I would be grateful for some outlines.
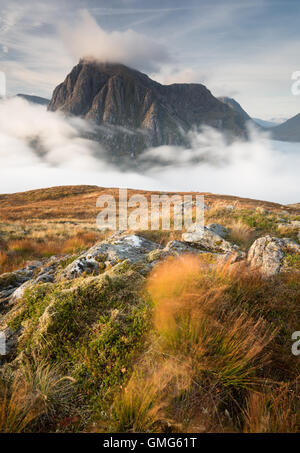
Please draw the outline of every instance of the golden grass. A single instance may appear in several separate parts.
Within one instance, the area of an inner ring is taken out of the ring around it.
[[[33,365],[25,361],[21,367],[15,375],[12,382],[7,382],[3,381],[0,386],[0,433],[16,433],[23,432],[30,424],[34,422],[42,416],[49,418],[55,414],[58,407],[64,410],[64,405],[69,404],[69,396],[71,392],[73,379],[67,376],[62,377],[59,372],[59,367],[48,364],[41,359],[37,359],[37,363]]]
[[[255,229],[254,229],[250,227],[240,220],[237,220],[239,221],[230,224],[229,231],[230,229],[229,235],[227,239],[232,242],[244,248],[245,249],[249,248],[250,246],[254,241],[257,237],[257,233],[256,233]]]
[[[3,245],[4,251],[0,251],[0,274],[6,272],[10,272],[21,267],[25,267],[27,262],[33,260],[37,260],[47,258],[56,255],[72,254],[79,253],[93,245],[98,241],[105,239],[108,235],[103,233],[94,231],[82,231],[78,230],[74,236],[63,238],[50,239],[46,237],[36,239],[32,238],[14,239],[6,241]]]
[[[245,419],[244,432],[257,433],[293,433],[298,432],[300,424],[300,401],[299,390],[296,388],[299,384],[297,378],[295,385],[291,385],[284,383],[273,389],[264,393],[252,392],[249,396],[247,406],[245,413]]]
[[[260,316],[254,315],[243,308],[242,303],[261,282],[260,277],[248,271],[245,267],[215,266],[206,266],[200,257],[186,256],[179,259],[166,261],[155,268],[148,280],[147,290],[154,304],[153,323],[154,329],[150,336],[149,353],[138,363],[136,372],[130,382],[128,389],[117,395],[113,407],[112,418],[119,429],[132,431],[146,429],[164,431],[167,424],[171,430],[183,432],[222,431],[237,431],[242,429],[241,418],[250,419],[250,412],[244,408],[247,403],[247,395],[258,390],[265,392],[272,383],[272,379],[263,375],[271,363],[270,345],[277,333],[276,329]],[[244,273],[245,288],[241,303],[236,303],[236,284]],[[227,407],[225,412],[220,410],[221,404]],[[246,429],[252,430],[250,420]],[[142,410],[144,424],[140,422]],[[152,389],[143,393],[142,388]]]

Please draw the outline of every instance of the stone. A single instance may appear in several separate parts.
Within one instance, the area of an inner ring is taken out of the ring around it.
[[[293,253],[300,254],[300,245],[288,238],[278,238],[267,235],[256,240],[249,249],[247,260],[251,267],[259,269],[264,276],[269,277],[279,274],[284,268],[284,258],[289,253]]]
[[[183,234],[182,237],[183,241],[192,244],[205,250],[219,252],[224,253],[233,252],[239,250],[237,246],[232,244],[226,240],[218,234],[206,227],[198,226],[193,225],[188,231],[188,232]]]
[[[212,223],[207,225],[207,228],[220,236],[224,238],[228,235],[229,232],[228,229],[221,225],[216,223]]]
[[[72,263],[62,272],[61,276],[65,278],[75,278],[86,272],[90,274],[92,273],[97,274],[108,266],[113,266],[120,262],[127,260],[130,263],[135,263],[143,261],[146,261],[148,253],[158,248],[158,244],[157,244],[142,237],[134,234],[134,235],[119,236],[111,238],[92,247]]]

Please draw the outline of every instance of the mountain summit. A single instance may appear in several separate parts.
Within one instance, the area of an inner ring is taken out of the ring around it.
[[[112,64],[81,60],[66,78],[55,90],[48,108],[52,111],[60,110],[92,121],[100,126],[98,139],[106,148],[117,154],[135,154],[149,147],[164,145],[187,145],[186,133],[192,128],[207,125],[226,132],[229,137],[239,136],[246,137],[245,119],[227,105],[215,98],[203,84],[181,84],[163,85],[154,81],[144,74],[121,64]]]

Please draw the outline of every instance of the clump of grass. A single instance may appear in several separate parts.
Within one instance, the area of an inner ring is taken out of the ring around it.
[[[160,417],[159,415],[161,407],[159,399],[159,389],[150,381],[146,382],[134,376],[133,376],[124,390],[121,395],[116,398],[112,407],[110,416],[113,423],[113,428],[114,432],[153,432],[158,424]]]
[[[298,431],[300,420],[300,397],[297,380],[294,386],[285,383],[281,384],[276,388],[262,392],[252,392],[249,396],[245,413],[245,420],[244,431],[252,433],[294,433]]]
[[[202,371],[215,377],[224,385],[232,385],[236,387],[246,387],[255,383],[255,371],[263,365],[266,360],[262,353],[272,338],[272,334],[267,328],[263,319],[254,320],[245,312],[238,308],[232,311],[226,312],[222,307],[225,298],[224,294],[228,279],[232,278],[231,273],[228,268],[214,271],[215,275],[200,263],[197,258],[187,257],[179,262],[163,264],[160,270],[156,270],[154,278],[150,279],[149,290],[155,302],[155,312],[154,321],[156,329],[164,341],[164,347],[172,354],[180,352],[185,356],[194,358],[194,372],[201,373]]]
[[[17,433],[22,432],[28,428],[30,424],[35,423],[42,416],[47,418],[48,420],[57,412],[58,408],[65,409],[65,405],[70,403],[70,397],[73,379],[69,377],[60,375],[59,366],[52,366],[39,358],[34,365],[28,361],[23,363],[15,374],[12,382],[8,382],[2,381],[0,388],[0,432],[5,433]]]
[[[248,249],[253,242],[256,238],[256,234],[255,229],[251,228],[251,227],[240,220],[236,222],[231,224],[230,226],[230,230],[229,235],[227,239],[232,242],[244,248],[244,249]]]

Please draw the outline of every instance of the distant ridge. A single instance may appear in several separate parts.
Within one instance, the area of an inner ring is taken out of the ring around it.
[[[22,94],[17,94],[17,97],[20,97],[26,100],[31,103],[43,105],[47,106],[50,102],[50,100],[42,97],[31,95],[24,94],[20,93]]]
[[[276,140],[294,142],[300,142],[300,113],[285,122],[274,128],[272,128],[272,137]]]

